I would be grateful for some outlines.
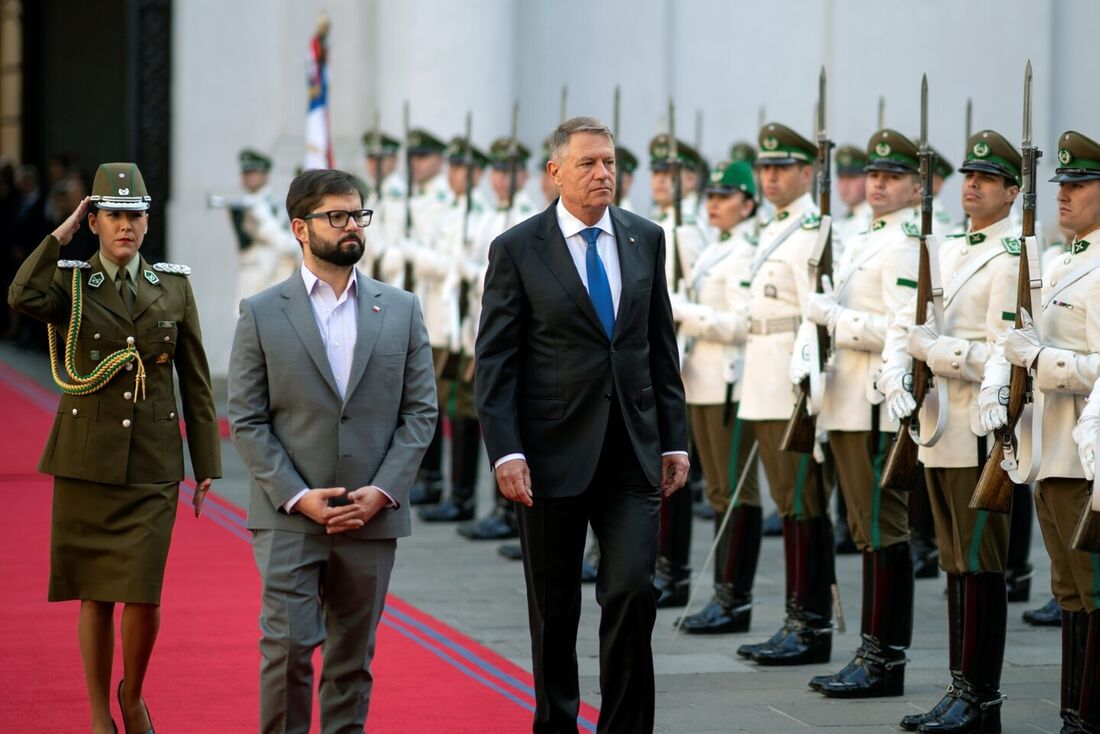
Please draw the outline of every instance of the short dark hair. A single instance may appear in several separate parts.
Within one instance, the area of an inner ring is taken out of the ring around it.
[[[291,182],[286,199],[286,207],[288,215],[291,219],[302,218],[320,204],[325,196],[358,193],[362,202],[366,202],[367,188],[360,178],[351,173],[335,169],[311,169],[300,174]]]

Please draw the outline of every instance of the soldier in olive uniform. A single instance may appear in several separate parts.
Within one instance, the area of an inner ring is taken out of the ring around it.
[[[814,677],[809,686],[830,697],[859,698],[902,695],[907,650],[912,638],[914,581],[908,538],[908,499],[906,493],[881,488],[878,481],[889,435],[899,428],[880,408],[884,396],[877,386],[886,331],[894,315],[912,298],[918,277],[919,229],[912,221],[913,205],[920,195],[918,149],[909,139],[893,130],[883,129],[874,133],[858,159],[865,161],[867,201],[874,219],[859,237],[847,241],[835,270],[835,287],[809,296],[806,314],[808,320],[829,330],[833,345],[817,427],[828,432],[830,450],[835,460],[852,536],[863,560],[861,643],[852,661],[836,675]]]
[[[38,470],[54,476],[49,601],[80,599],[79,636],[94,730],[112,732],[109,702],[114,602],[122,602],[123,676],[117,690],[126,731],[151,731],[152,723],[140,695],[158,629],[164,571],[184,468],[173,369],[178,377],[190,456],[198,483],[193,500],[196,517],[214,478],[221,476],[220,441],[210,378],[187,266],[149,263],[137,253],[148,228],[149,195],[137,166],[129,162],[100,165],[89,198],[29,255],[15,276],[7,299],[13,309],[49,324],[53,375],[63,394]],[[87,225],[99,238],[100,250],[88,262],[59,260],[61,249],[79,228],[87,211]],[[58,338],[64,342],[64,374],[59,372]]]
[[[988,434],[1005,424],[1005,410],[998,397],[999,386],[1007,380],[1007,371],[988,363],[997,338],[1012,325],[1016,307],[1016,285],[1020,244],[1008,214],[1019,190],[1021,155],[1004,137],[992,130],[981,130],[969,139],[963,167],[962,205],[969,218],[968,230],[943,241],[931,266],[939,268],[943,285],[944,325],[931,320],[914,327],[915,297],[899,315],[887,336],[881,385],[893,419],[909,415],[915,407],[904,376],[910,371],[909,355],[927,364],[937,382],[946,385],[946,428],[937,443],[919,448],[933,515],[941,566],[948,576],[949,668],[953,679],[947,694],[930,712],[904,717],[900,725],[907,730],[955,732],[999,731],[1001,695],[999,688],[1005,642],[1007,610],[1005,576],[1009,523],[1007,515],[969,509],[969,503],[989,451]],[[920,425],[933,426],[938,423],[928,400],[921,406]]]
[[[1028,319],[1022,328],[1008,331],[1003,344],[1004,357],[1011,364],[1033,370],[1036,388],[1043,394],[1042,451],[1035,502],[1044,541],[1051,560],[1052,590],[1062,610],[1062,702],[1063,731],[1100,732],[1100,555],[1070,549],[1070,538],[1084,508],[1089,504],[1091,486],[1070,436],[1079,417],[1083,415],[1082,401],[1093,389],[1100,372],[1100,253],[1100,193],[1100,144],[1076,131],[1068,131],[1059,136],[1057,173],[1051,180],[1059,184],[1059,225],[1075,234],[1062,257],[1043,276],[1042,303],[1033,303],[1038,329]],[[1096,441],[1086,416],[1078,442],[1086,461]],[[1029,422],[1023,425],[1022,451],[1033,441]],[[1086,410],[1094,415],[1095,396]]]
[[[816,146],[788,127],[773,122],[760,129],[758,163],[763,194],[775,208],[775,216],[762,228],[749,279],[749,323],[740,406],[740,418],[752,422],[769,487],[782,519],[786,578],[786,616],[782,628],[764,643],[740,646],[737,654],[765,665],[790,665],[827,662],[831,654],[832,609],[830,584],[834,577],[832,535],[828,520],[828,496],[819,466],[812,456],[780,450],[782,436],[795,407],[795,388],[810,368],[799,345],[814,325],[801,326],[806,299],[814,289],[806,266],[817,245],[822,220],[810,196]],[[789,364],[790,383],[777,378],[776,369]]]

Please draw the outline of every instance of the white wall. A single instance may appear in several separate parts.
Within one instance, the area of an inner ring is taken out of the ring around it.
[[[972,98],[975,130],[991,126],[1014,142],[1020,137],[1023,67],[1029,57],[1034,64],[1034,137],[1043,151],[1039,215],[1052,224],[1054,185],[1045,183],[1054,168],[1057,133],[1071,127],[1100,138],[1100,97],[1087,93],[1100,75],[1100,56],[1085,53],[1100,22],[1100,3],[1087,0],[641,0],[249,0],[190,0],[175,3],[173,184],[168,245],[170,257],[192,265],[213,372],[224,375],[233,328],[234,240],[224,212],[205,210],[205,193],[237,191],[236,151],[249,144],[270,151],[276,157],[275,191],[284,191],[302,156],[307,46],[322,7],[331,17],[332,120],[337,166],[362,171],[360,139],[379,107],[383,129],[400,135],[403,101],[411,102],[412,122],[446,137],[461,133],[466,109],[474,112],[474,140],[483,146],[508,131],[512,98],[521,99],[520,138],[535,151],[558,119],[561,85],[569,84],[569,114],[593,114],[611,123],[613,86],[622,86],[621,141],[646,161],[647,143],[665,118],[669,94],[675,94],[679,137],[693,139],[696,109],[704,112],[703,152],[713,161],[722,159],[734,139],[755,140],[758,110],[809,135],[819,67],[825,64],[829,79],[828,123],[836,142],[864,144],[874,128],[879,94],[886,98],[886,124],[914,137],[918,131],[920,77],[927,72],[930,89],[930,141],[956,165],[963,157],[965,101]],[[958,213],[959,176],[949,179],[943,198]],[[644,170],[631,197],[643,206],[649,200]]]

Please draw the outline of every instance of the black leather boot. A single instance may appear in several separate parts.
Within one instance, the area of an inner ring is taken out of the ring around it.
[[[862,552],[862,587],[861,610],[860,643],[851,660],[837,673],[815,676],[809,681],[809,687],[814,690],[820,690],[822,686],[832,681],[843,680],[852,674],[858,665],[862,665],[862,661],[865,650],[865,636],[871,634],[872,626],[874,583],[874,552],[868,549]]]
[[[900,722],[901,728],[908,731],[916,731],[920,725],[935,719],[950,707],[961,689],[962,679],[962,643],[965,609],[965,587],[964,576],[957,574],[947,573],[947,582],[949,649],[949,668],[952,680],[943,697],[930,711],[920,714],[906,715]]]
[[[660,555],[657,559],[654,585],[659,593],[656,605],[659,608],[669,608],[686,606],[690,592],[690,580],[691,572],[689,567],[673,563],[669,558]]]
[[[1062,622],[1061,610],[1055,599],[1052,596],[1045,605],[1039,608],[1032,610],[1026,610],[1022,615],[1023,621],[1033,626],[1060,626]]]
[[[711,601],[698,612],[684,618],[680,625],[681,631],[690,634],[712,634],[739,633],[748,631],[751,619],[752,600],[751,595],[747,597],[739,597],[735,595],[732,584],[724,583],[715,586],[715,593]]]
[[[828,662],[831,656],[832,628],[832,599],[829,586],[833,576],[834,541],[827,517],[794,521],[796,569],[793,632],[783,643],[764,648],[752,654],[752,660],[762,665],[785,666]]]
[[[433,507],[422,508],[418,513],[421,520],[428,522],[462,522],[472,520],[476,513],[476,486],[478,463],[481,452],[480,447],[480,426],[476,419],[465,418],[452,421],[451,462],[452,489],[450,498]]]
[[[1083,669],[1085,648],[1087,643],[1087,614],[1083,612],[1077,613],[1062,611],[1062,631],[1060,705],[1060,715],[1063,722],[1060,734],[1081,734],[1081,722],[1079,713],[1080,703],[1080,686]]]
[[[508,540],[518,537],[518,529],[516,521],[514,503],[498,494],[496,507],[491,515],[479,519],[464,523],[457,528],[457,532],[464,537],[471,540]]]
[[[685,491],[661,499],[659,536],[658,543],[658,571],[655,583],[660,593],[657,603],[659,609],[686,606],[690,593],[690,552],[692,521],[692,507],[691,494]]]
[[[440,411],[440,417],[436,424],[435,431],[421,462],[416,478],[410,491],[409,500],[410,505],[437,504],[442,498],[444,488],[442,470],[442,457],[443,407]]]
[[[739,656],[750,659],[757,653],[765,649],[784,644],[787,639],[796,634],[796,606],[795,591],[797,560],[796,525],[794,518],[782,518],[780,534],[783,538],[784,549],[786,614],[783,625],[765,642],[740,645],[736,651]],[[762,533],[767,536],[766,519],[763,523]]]
[[[1025,484],[1013,484],[1008,547],[1005,576],[1008,602],[1027,602],[1030,598],[1030,591],[1033,569],[1029,561],[1032,530],[1034,519],[1034,501],[1030,486]]]
[[[1087,634],[1087,640],[1084,645],[1081,665],[1079,717],[1082,731],[1086,734],[1100,734],[1100,609],[1087,614],[1087,633],[1085,626],[1084,612],[1077,613],[1082,619],[1077,622],[1078,634]]]
[[[917,732],[949,732],[953,734],[999,734],[1001,730],[1000,710],[1004,699],[999,690],[1005,643],[1007,608],[1003,573],[985,572],[965,575],[965,612],[963,636],[962,685],[952,704],[936,718],[919,725]]]

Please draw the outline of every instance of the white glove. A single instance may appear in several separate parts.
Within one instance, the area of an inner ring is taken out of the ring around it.
[[[1098,423],[1100,423],[1095,417],[1082,416],[1081,420],[1077,423],[1072,432],[1072,436],[1077,446],[1079,457],[1086,479],[1092,481],[1095,476],[1095,453]]]
[[[806,304],[806,318],[811,322],[827,328],[832,331],[843,310],[837,301],[829,275],[822,275],[822,292],[809,295]]]
[[[884,396],[887,409],[891,420],[898,421],[910,415],[916,409],[916,404],[912,394],[903,386],[904,379],[899,377],[893,379],[888,372],[880,376],[877,385],[879,390]]]
[[[669,293],[670,302],[672,307],[673,315],[675,321],[680,322],[687,318],[690,313],[693,313],[693,308],[696,308],[696,304],[691,303],[683,293],[674,291]]]
[[[1007,361],[1014,365],[1025,368],[1030,368],[1034,363],[1043,347],[1035,330],[1034,325],[1029,313],[1024,309],[1021,313],[1022,326],[1018,329],[1014,328],[1008,330],[1002,335],[1004,354]]]
[[[910,355],[922,362],[928,362],[928,356],[939,336],[932,312],[931,304],[929,305],[927,315],[924,323],[920,325],[913,325],[909,327],[908,332],[907,349]]]
[[[789,366],[788,376],[792,384],[799,385],[811,372],[810,358],[810,348],[809,339],[813,338],[813,331],[809,328],[800,328],[797,334]],[[807,323],[803,323],[802,327],[808,327]]]
[[[986,385],[981,388],[978,399],[979,422],[984,432],[989,433],[1006,425],[1007,421],[1007,406],[1001,403],[1000,396],[1002,386],[996,385]]]

